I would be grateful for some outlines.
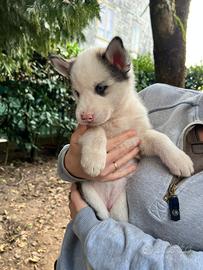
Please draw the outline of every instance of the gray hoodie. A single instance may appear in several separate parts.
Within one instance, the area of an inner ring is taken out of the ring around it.
[[[164,269],[173,270],[203,270],[203,170],[192,176],[179,182],[174,193],[179,202],[180,220],[176,221],[172,220],[170,214],[169,201],[166,201],[170,184],[175,180],[158,157],[145,157],[140,161],[138,169],[128,181],[127,192],[129,211],[129,223],[117,222],[110,218],[103,221],[98,220],[90,207],[83,208],[68,226],[66,231],[57,265],[57,270],[85,270],[87,260],[94,270],[126,270],[130,269],[137,270],[160,270]],[[174,143],[183,149],[186,136],[194,125],[199,124],[203,125],[203,93],[195,91],[182,89],[162,84],[155,84],[142,91],[140,95],[148,109],[151,122],[154,128],[168,135]],[[58,165],[58,173],[62,179],[73,182],[80,180],[70,175],[64,167],[64,156],[68,148],[66,145],[59,154]],[[202,158],[203,154],[200,150],[198,157]]]

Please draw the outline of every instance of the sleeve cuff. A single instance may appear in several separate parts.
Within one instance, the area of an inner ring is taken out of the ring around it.
[[[83,243],[84,243],[87,236],[91,229],[96,225],[100,223],[101,222],[97,219],[95,214],[92,208],[89,207],[85,207],[77,214],[73,222],[73,230],[80,240],[82,244]]]
[[[65,167],[64,162],[65,156],[69,148],[69,145],[65,145],[60,152],[58,157],[57,172],[59,176],[61,179],[66,181],[73,182],[84,181],[84,179],[78,178],[70,174],[68,170]]]

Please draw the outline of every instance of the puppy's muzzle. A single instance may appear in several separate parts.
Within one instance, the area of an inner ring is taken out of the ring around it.
[[[93,113],[88,113],[90,112],[87,113],[83,112],[83,114],[82,112],[80,116],[82,121],[84,121],[89,122],[89,123],[94,121],[95,117]]]

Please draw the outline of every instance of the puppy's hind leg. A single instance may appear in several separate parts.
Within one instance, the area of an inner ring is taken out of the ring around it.
[[[96,191],[93,186],[90,182],[83,182],[81,188],[82,186],[82,191],[85,199],[90,206],[94,209],[98,217],[103,220],[109,218],[109,213],[105,204]]]
[[[124,190],[119,196],[113,205],[110,211],[110,216],[114,219],[118,221],[123,221],[127,222],[128,220],[128,208],[127,203],[126,190]]]

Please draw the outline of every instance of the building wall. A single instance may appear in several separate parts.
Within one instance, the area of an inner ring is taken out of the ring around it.
[[[102,21],[96,20],[85,30],[86,42],[81,46],[85,48],[96,46],[100,46],[105,47],[111,39],[113,37],[117,35],[122,38],[127,49],[128,49],[132,56],[136,57],[139,54],[143,54],[148,52],[152,54],[152,37],[150,20],[149,11],[149,0],[106,0],[104,1],[100,1],[101,11],[100,15]]]

